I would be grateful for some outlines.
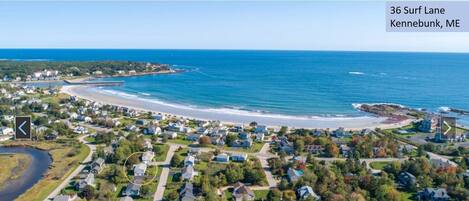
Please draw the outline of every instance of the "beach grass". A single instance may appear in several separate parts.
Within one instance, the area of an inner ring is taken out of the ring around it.
[[[5,186],[6,186],[7,182],[10,180],[18,179],[24,172],[30,164],[31,163],[31,159],[28,155],[19,153],[14,153],[16,154],[0,154],[0,161],[2,161],[2,165],[0,167],[0,189]]]
[[[46,173],[44,177],[37,183],[27,191],[15,200],[18,201],[41,201],[47,198],[48,195],[67,177],[73,172],[88,155],[90,151],[88,147],[82,144],[71,145],[67,143],[62,144],[54,142],[29,142],[30,146],[40,148],[48,151],[52,158],[52,163],[49,169]]]

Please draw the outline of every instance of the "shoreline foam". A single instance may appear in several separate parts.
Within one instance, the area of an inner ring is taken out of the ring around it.
[[[139,110],[157,112],[190,118],[205,120],[218,120],[222,122],[233,124],[247,124],[253,121],[272,127],[287,126],[297,128],[302,128],[335,129],[339,127],[343,127],[349,129],[378,128],[391,128],[404,126],[411,122],[410,120],[391,124],[385,123],[386,118],[382,117],[363,116],[359,117],[322,117],[318,116],[310,117],[295,116],[276,114],[268,114],[225,108],[200,108],[174,104],[156,100],[142,98],[136,95],[88,86],[63,86],[60,92],[81,98],[106,104],[114,105],[131,108]]]

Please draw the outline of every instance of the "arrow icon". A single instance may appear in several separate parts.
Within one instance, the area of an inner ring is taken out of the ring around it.
[[[15,139],[31,139],[31,117],[27,116],[17,116],[15,122]]]
[[[23,134],[24,135],[26,136],[27,134],[23,129],[22,127],[28,122],[26,121],[23,122],[23,124],[22,122],[18,128]]]
[[[442,134],[447,135],[448,132],[451,131],[452,127],[449,125],[451,124],[449,124],[445,121],[442,122],[447,126],[447,127],[446,131]]]

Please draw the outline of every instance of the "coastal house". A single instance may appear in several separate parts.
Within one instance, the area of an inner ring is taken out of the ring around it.
[[[12,128],[6,127],[0,127],[0,135],[12,135],[14,134],[14,130]]]
[[[66,195],[60,194],[62,195],[58,195],[53,198],[53,201],[71,201],[75,200],[77,196],[75,195],[77,194],[71,195]]]
[[[238,137],[241,139],[245,140],[251,138],[251,134],[246,132],[243,132],[239,133]]]
[[[186,139],[190,141],[198,141],[201,136],[200,134],[190,134],[186,136]]]
[[[122,197],[118,200],[121,201],[133,201],[133,198],[129,196],[124,196],[126,197]]]
[[[253,142],[251,138],[247,138],[249,139],[241,140],[237,140],[233,141],[230,145],[231,147],[235,147],[250,148],[252,146]]]
[[[430,161],[431,165],[437,169],[442,169],[452,167],[457,167],[457,164],[454,162],[447,159],[443,158],[430,157]]]
[[[447,193],[446,189],[440,188],[426,188],[419,192],[418,193],[417,200],[422,201],[448,201],[451,199],[449,195]]]
[[[257,142],[261,142],[264,141],[265,135],[265,133],[257,133],[255,134],[256,138],[255,138]]]
[[[244,128],[243,125],[235,125],[228,130],[231,132],[238,133],[243,132]]]
[[[192,165],[188,165],[184,167],[182,171],[182,175],[181,175],[183,180],[190,181],[191,181],[196,174],[196,173],[193,166]]]
[[[410,188],[415,187],[416,183],[416,177],[410,173],[408,172],[400,172],[398,176],[398,183],[401,187],[409,189]]]
[[[195,165],[195,157],[192,155],[187,155],[184,160],[184,166],[191,166]]]
[[[243,162],[247,160],[248,156],[247,154],[235,153],[237,154],[232,154],[230,158],[231,158],[232,161],[239,162]]]
[[[97,158],[96,160],[92,162],[91,167],[91,172],[95,174],[96,174],[100,173],[103,169],[105,165],[105,160],[102,158]]]
[[[299,200],[306,200],[310,198],[310,197],[314,200],[320,200],[320,196],[319,196],[313,191],[312,187],[308,186],[303,186],[297,189],[298,197]]]
[[[156,126],[152,125],[152,126],[147,127],[143,129],[143,133],[146,135],[157,135],[161,134],[161,128],[160,128]]]
[[[141,185],[138,185],[133,183],[129,183],[126,187],[122,194],[124,195],[122,196],[130,196],[130,197],[134,196],[138,196],[140,195]]]
[[[352,148],[345,144],[341,144],[339,147],[340,153],[343,157],[347,158],[348,157],[352,154]]]
[[[86,177],[80,180],[75,185],[75,189],[80,191],[86,187],[86,186],[91,185],[89,186],[94,186],[95,181],[95,177],[93,173],[90,173],[86,175]]]
[[[143,146],[146,151],[150,151],[153,150],[153,146],[151,142],[151,140],[147,139],[145,139]]]
[[[418,130],[422,132],[430,133],[434,131],[437,127],[438,122],[438,118],[436,116],[429,114],[427,114],[423,120],[420,123],[418,127]]]
[[[371,135],[373,132],[374,131],[368,128],[364,128],[366,129],[362,129],[360,132],[360,135],[363,136]]]
[[[153,119],[159,121],[164,120],[167,118],[165,116],[160,113],[152,115],[152,117]]]
[[[182,201],[195,201],[196,199],[193,192],[193,184],[187,181],[180,191],[179,196],[179,200]]]
[[[279,145],[280,151],[287,153],[285,154],[292,154],[294,151],[294,147],[293,142],[289,142],[287,138],[283,137],[281,138],[280,139]]]
[[[230,157],[226,154],[225,153],[222,153],[218,154],[215,158],[215,160],[218,162],[226,163],[229,162]]]
[[[150,151],[147,151],[143,153],[142,158],[142,162],[148,165],[150,164],[155,155],[154,152]]]
[[[52,140],[56,140],[58,136],[56,131],[53,131],[56,133],[50,133],[45,135],[44,138],[44,139],[48,141]]]
[[[291,182],[295,182],[299,180],[299,177],[300,179],[303,175],[305,173],[301,170],[293,169],[294,168],[289,168],[287,172],[288,177]]]
[[[147,168],[147,165],[144,163],[140,163],[136,165],[135,164],[133,168],[134,176],[144,176]]]
[[[177,138],[177,132],[167,131],[163,134],[166,136],[168,137],[166,138],[173,139]]]
[[[264,125],[257,125],[254,130],[254,133],[261,133],[268,134],[267,127]]]
[[[305,145],[305,149],[308,153],[315,154],[320,154],[324,152],[325,148],[323,146],[319,145],[307,145],[306,147]]]
[[[348,137],[351,136],[351,133],[346,131],[345,130],[343,127],[341,127],[337,129],[332,132],[332,136],[338,138]]]
[[[88,131],[85,127],[79,126],[74,129],[74,133],[79,134],[87,134],[88,132]]]
[[[201,149],[200,148],[196,148],[193,147],[189,148],[189,149],[188,153],[192,155],[197,156],[199,153],[200,155]]]
[[[237,182],[233,187],[233,191],[232,195],[234,199],[234,200],[238,201],[253,200],[255,199],[255,195],[253,191],[248,187],[242,183],[241,182]]]

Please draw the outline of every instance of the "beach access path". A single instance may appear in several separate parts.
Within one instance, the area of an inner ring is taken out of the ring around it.
[[[87,157],[81,163],[66,179],[62,181],[62,183],[53,190],[47,197],[44,201],[53,200],[56,196],[60,194],[61,190],[68,186],[70,182],[74,177],[75,177],[86,167],[86,163],[87,163],[91,162],[92,158],[92,156],[96,150],[96,145],[88,143],[88,142],[84,139],[90,135],[88,134],[89,135],[84,135],[78,138],[79,141],[89,147],[90,151]]]

